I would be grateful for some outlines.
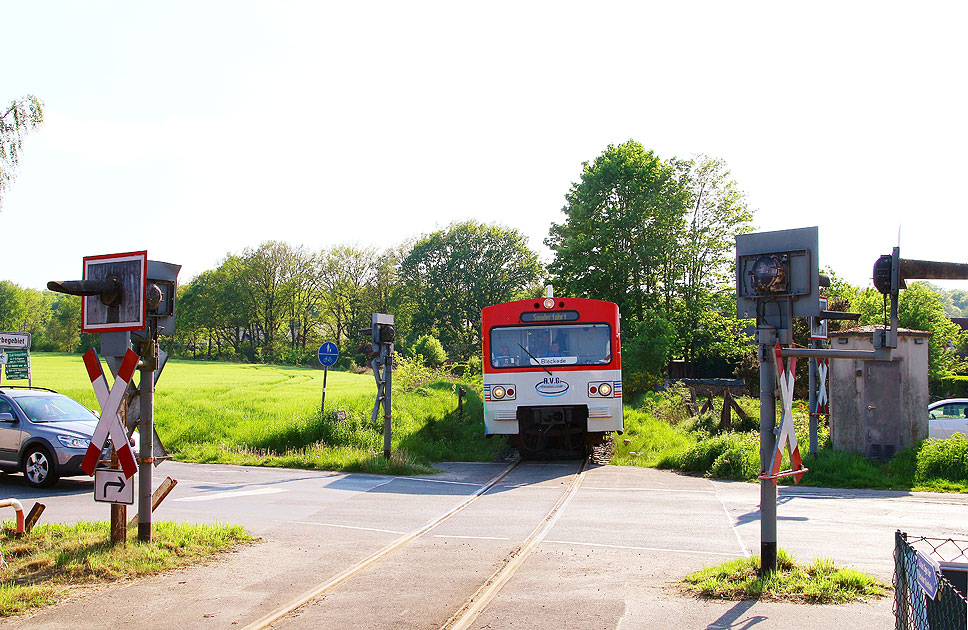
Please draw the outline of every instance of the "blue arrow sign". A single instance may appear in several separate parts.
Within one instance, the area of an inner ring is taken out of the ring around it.
[[[333,342],[325,342],[320,347],[318,353],[318,359],[321,365],[328,367],[334,365],[337,361],[339,357],[338,347]]]

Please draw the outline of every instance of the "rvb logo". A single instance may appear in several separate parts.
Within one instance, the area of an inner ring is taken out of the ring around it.
[[[545,397],[555,397],[560,396],[567,392],[570,385],[559,377],[549,377],[536,384],[535,389],[538,394]]]

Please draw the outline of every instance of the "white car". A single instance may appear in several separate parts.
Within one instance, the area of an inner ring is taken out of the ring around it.
[[[959,398],[941,400],[928,405],[929,425],[929,438],[949,439],[955,433],[961,433],[968,436],[968,398]]]

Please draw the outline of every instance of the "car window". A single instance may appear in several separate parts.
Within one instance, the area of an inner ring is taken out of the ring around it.
[[[949,403],[951,404],[946,404],[940,409],[935,409],[933,415],[936,418],[956,418],[965,417],[965,411],[968,407],[968,403]]]
[[[930,417],[936,419],[947,419],[964,417],[965,409],[968,405],[968,403],[949,403],[937,407],[930,411]]]
[[[11,404],[7,400],[0,398],[0,413],[8,413],[13,414],[13,408]]]
[[[92,412],[72,399],[58,395],[48,396],[26,396],[17,398],[16,403],[30,420],[34,422],[66,422],[80,420],[89,420],[96,419]]]

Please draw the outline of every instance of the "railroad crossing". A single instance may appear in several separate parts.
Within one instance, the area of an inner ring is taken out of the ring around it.
[[[680,595],[670,584],[689,572],[758,551],[758,487],[750,483],[717,481],[650,469],[592,465],[576,493],[539,544],[470,627],[671,628],[740,627],[754,619],[756,628],[892,627],[891,598],[864,604],[824,607],[771,603],[704,602]],[[500,463],[442,463],[443,475],[401,477],[168,462],[165,469],[181,482],[154,515],[161,520],[240,523],[263,540],[212,564],[98,591],[24,619],[0,621],[0,628],[58,628],[68,621],[75,628],[121,627],[137,607],[150,600],[153,618],[165,620],[164,627],[243,628],[454,508],[508,465]],[[279,622],[272,628],[439,628],[502,566],[564,494],[578,469],[578,462],[524,462],[479,499],[429,531]],[[968,496],[780,487],[777,513],[786,533],[782,546],[805,562],[820,554],[889,581],[893,568],[893,534],[898,525],[929,535],[963,535]],[[90,502],[90,481],[67,479],[54,495],[42,495],[52,520],[103,520],[103,509]]]

